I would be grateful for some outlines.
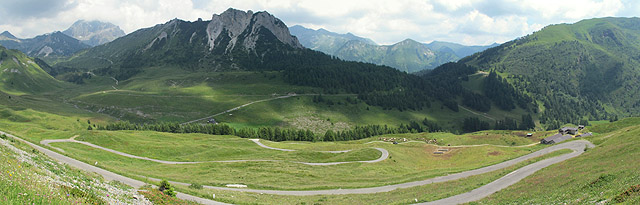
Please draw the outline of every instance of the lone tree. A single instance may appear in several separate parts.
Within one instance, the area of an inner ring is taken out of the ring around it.
[[[167,180],[162,180],[159,187],[159,191],[160,191],[169,196],[174,197],[176,196],[176,194],[173,187],[169,183]]]

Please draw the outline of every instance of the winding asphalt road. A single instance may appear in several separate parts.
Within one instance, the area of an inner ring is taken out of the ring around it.
[[[457,204],[475,201],[486,197],[519,181],[541,169],[580,155],[584,152],[585,147],[596,147],[591,142],[584,140],[575,140],[545,148],[535,152],[507,161],[497,164],[473,170],[448,175],[425,180],[377,187],[350,189],[340,189],[301,191],[266,190],[236,188],[205,186],[203,187],[208,189],[247,192],[281,195],[294,195],[298,196],[319,195],[365,194],[387,192],[399,189],[420,186],[435,183],[445,182],[482,174],[516,165],[516,164],[533,158],[542,156],[558,150],[569,149],[574,152],[543,160],[526,166],[512,172],[495,181],[466,193],[461,194],[447,198],[425,203],[423,204]],[[108,171],[98,168],[92,166],[43,148],[18,138],[16,138],[43,152],[51,157],[85,170],[97,172],[102,175],[108,180],[117,180],[135,187],[143,186],[143,182],[124,177]],[[183,194],[178,195],[193,200],[204,200],[204,203],[220,203],[217,202]],[[180,182],[171,182],[177,184],[188,185],[188,184]],[[11,135],[7,136],[15,137]]]
[[[88,164],[52,151],[27,141],[5,132],[0,131],[0,133],[13,138],[28,145],[54,159],[62,163],[67,164],[73,167],[87,171],[97,173],[103,176],[105,180],[110,181],[115,180],[136,188],[140,188],[146,184],[144,182],[126,177],[120,175]],[[181,199],[192,201],[203,204],[212,205],[218,205],[227,204],[219,202],[190,195],[178,192],[177,193],[177,197]]]
[[[187,164],[210,163],[222,163],[245,162],[281,162],[279,161],[287,162],[284,160],[234,160],[212,161],[196,161],[192,162],[172,161],[168,161],[155,159],[133,155],[115,150],[96,145],[88,142],[75,140],[76,136],[66,139],[42,140],[40,143],[53,148],[49,143],[64,142],[70,142],[83,144],[91,147],[104,150],[122,156],[165,164]],[[342,164],[353,163],[374,163],[382,161],[388,158],[389,154],[387,150],[380,148],[373,148],[381,152],[381,155],[378,159],[365,161],[332,162],[320,163],[304,162],[292,161],[290,162],[314,166],[326,166]],[[251,139],[251,141],[264,148],[282,151],[297,151],[295,150],[283,149],[270,147],[263,144],[257,139]],[[349,149],[345,151],[321,151],[324,152],[337,153],[341,153],[350,151]]]

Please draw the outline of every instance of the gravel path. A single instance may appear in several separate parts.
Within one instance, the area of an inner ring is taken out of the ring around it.
[[[94,172],[103,176],[105,180],[109,181],[113,181],[113,180],[121,182],[135,188],[139,188],[145,184],[144,182],[126,177],[122,176],[106,170],[99,168],[69,157],[60,154],[27,141],[5,132],[1,131],[0,130],[0,134],[4,134],[28,145],[54,159],[68,165],[90,172]],[[210,204],[214,205],[225,204],[225,203],[218,202],[182,193],[177,192],[177,197],[181,199],[193,201],[203,204]]]
[[[284,160],[233,160],[211,161],[197,161],[189,162],[175,161],[171,161],[161,160],[144,157],[133,155],[115,150],[97,145],[87,142],[74,140],[78,136],[74,136],[73,138],[67,139],[41,140],[40,144],[47,146],[54,148],[49,143],[66,142],[70,142],[83,144],[91,147],[99,149],[119,155],[127,157],[132,158],[155,162],[165,164],[187,164],[210,163],[223,163],[246,162],[288,162]],[[380,148],[373,148],[381,152],[381,155],[378,159],[366,161],[333,162],[319,163],[306,162],[290,161],[296,163],[314,166],[326,166],[342,164],[353,163],[374,163],[382,161],[388,158],[389,154],[387,150]],[[295,150],[281,149],[277,148],[269,147],[261,143],[256,139],[250,139],[255,143],[264,148],[282,151],[297,151]],[[325,151],[328,152],[340,153],[345,151]]]

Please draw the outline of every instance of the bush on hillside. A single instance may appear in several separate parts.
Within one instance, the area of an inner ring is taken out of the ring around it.
[[[203,189],[203,185],[197,183],[193,183],[191,184],[190,184],[189,188],[196,189]]]
[[[176,196],[176,192],[175,192],[173,187],[171,185],[167,180],[162,180],[159,187],[159,191],[160,191],[169,196],[174,197]]]

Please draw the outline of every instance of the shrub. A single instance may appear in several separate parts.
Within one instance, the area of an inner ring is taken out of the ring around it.
[[[634,195],[636,195],[640,193],[640,185],[635,185],[633,186],[632,186],[624,192],[615,197],[614,197],[613,201],[614,201],[617,203],[621,203],[625,201],[630,197]]]
[[[176,196],[176,194],[173,187],[171,185],[167,180],[162,180],[159,187],[159,191],[160,191],[169,196],[174,197]]]
[[[203,189],[203,185],[196,183],[192,183],[189,187],[189,188],[196,189]]]
[[[1,135],[0,136],[1,139],[5,139],[6,141],[7,137],[5,134],[3,134]]]
[[[91,193],[85,192],[79,189],[74,187],[70,187],[62,185],[61,187],[64,192],[71,196],[84,199],[89,204],[107,204],[107,202],[102,199],[94,194],[95,193]]]

